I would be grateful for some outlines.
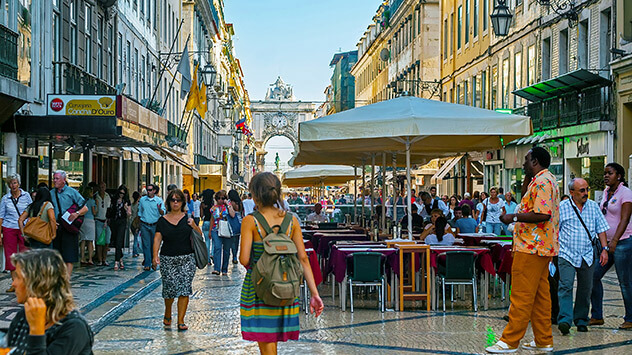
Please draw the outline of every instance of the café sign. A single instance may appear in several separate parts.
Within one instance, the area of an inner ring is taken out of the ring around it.
[[[47,110],[47,115],[56,116],[85,116],[112,117],[116,117],[116,96],[110,95],[48,95]]]

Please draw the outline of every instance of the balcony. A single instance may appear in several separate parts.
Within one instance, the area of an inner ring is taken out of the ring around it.
[[[55,94],[62,94],[87,95],[113,95],[116,93],[116,89],[104,81],[91,74],[86,72],[79,67],[68,62],[53,62],[55,79]]]
[[[14,32],[2,25],[0,25],[0,76],[2,76],[17,81],[18,69],[18,56],[17,52],[18,34]]]
[[[167,122],[167,137],[166,139],[170,147],[177,146],[184,148],[188,147],[187,146],[186,139],[186,132],[176,125],[171,122]]]

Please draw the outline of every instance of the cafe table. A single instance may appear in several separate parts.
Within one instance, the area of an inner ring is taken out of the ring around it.
[[[462,238],[466,246],[473,246],[480,245],[482,240],[510,240],[513,238],[510,236],[498,236],[492,233],[459,233],[456,237]]]
[[[362,247],[352,248],[333,246],[330,257],[330,262],[331,268],[335,277],[335,281],[340,284],[340,291],[341,307],[344,312],[346,309],[346,294],[347,290],[346,286],[347,282],[347,256],[357,252],[378,252],[382,254],[386,257],[386,268],[389,269],[391,265],[396,262],[397,256],[397,249],[393,248],[370,248]],[[332,289],[334,286],[332,283]]]
[[[435,280],[439,254],[451,251],[474,251],[477,255],[477,266],[480,270],[484,271],[482,280],[483,286],[481,289],[483,300],[483,306],[486,311],[488,308],[489,280],[489,275],[494,276],[496,273],[489,248],[485,247],[461,246],[449,246],[431,245],[430,248],[431,253],[430,260],[431,267],[436,271],[430,275],[432,276],[431,285],[434,296],[435,292]],[[437,306],[435,297],[433,304],[435,310]]]

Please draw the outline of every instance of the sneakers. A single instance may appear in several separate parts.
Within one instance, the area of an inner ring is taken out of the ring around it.
[[[562,334],[563,335],[568,335],[570,332],[570,327],[569,323],[563,322],[561,323],[559,323],[558,328]]]
[[[218,271],[212,271],[212,274],[215,275],[220,275],[220,272]]]
[[[589,321],[588,325],[590,326],[599,325],[604,325],[604,321],[603,319],[599,319],[591,318]]]
[[[519,348],[513,348],[509,346],[509,345],[502,341],[498,341],[497,343],[493,345],[486,348],[485,350],[489,353],[512,353],[516,352]]]
[[[577,327],[577,331],[580,332],[588,332],[588,329],[586,325],[578,325]]]
[[[632,330],[632,322],[627,322],[627,321],[623,323],[619,326],[619,329],[624,330]]]
[[[522,348],[526,350],[531,350],[545,352],[552,352],[553,350],[553,345],[541,346],[536,345],[535,341],[531,341],[530,343],[524,343],[522,344]]]

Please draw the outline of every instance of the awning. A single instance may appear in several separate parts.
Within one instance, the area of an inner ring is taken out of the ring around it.
[[[181,158],[165,149],[161,148],[158,148],[161,152],[165,154],[167,158],[169,158],[175,162],[190,170],[194,178],[198,178],[199,177],[197,168],[189,164]]]
[[[452,170],[452,169],[464,156],[465,155],[461,155],[451,158],[445,163],[437,171],[431,178],[431,184],[438,184],[442,182],[442,180],[448,172]]]
[[[553,79],[546,80],[518,90],[513,91],[513,94],[533,102],[537,102],[552,98],[558,97],[568,93],[581,91],[583,89],[595,86],[606,86],[611,85],[611,81],[599,75],[584,69],[580,69],[569,73],[564,74]]]
[[[166,161],[162,156],[155,152],[152,148],[146,147],[136,147],[137,150],[144,154],[145,154],[155,161],[162,162]]]

